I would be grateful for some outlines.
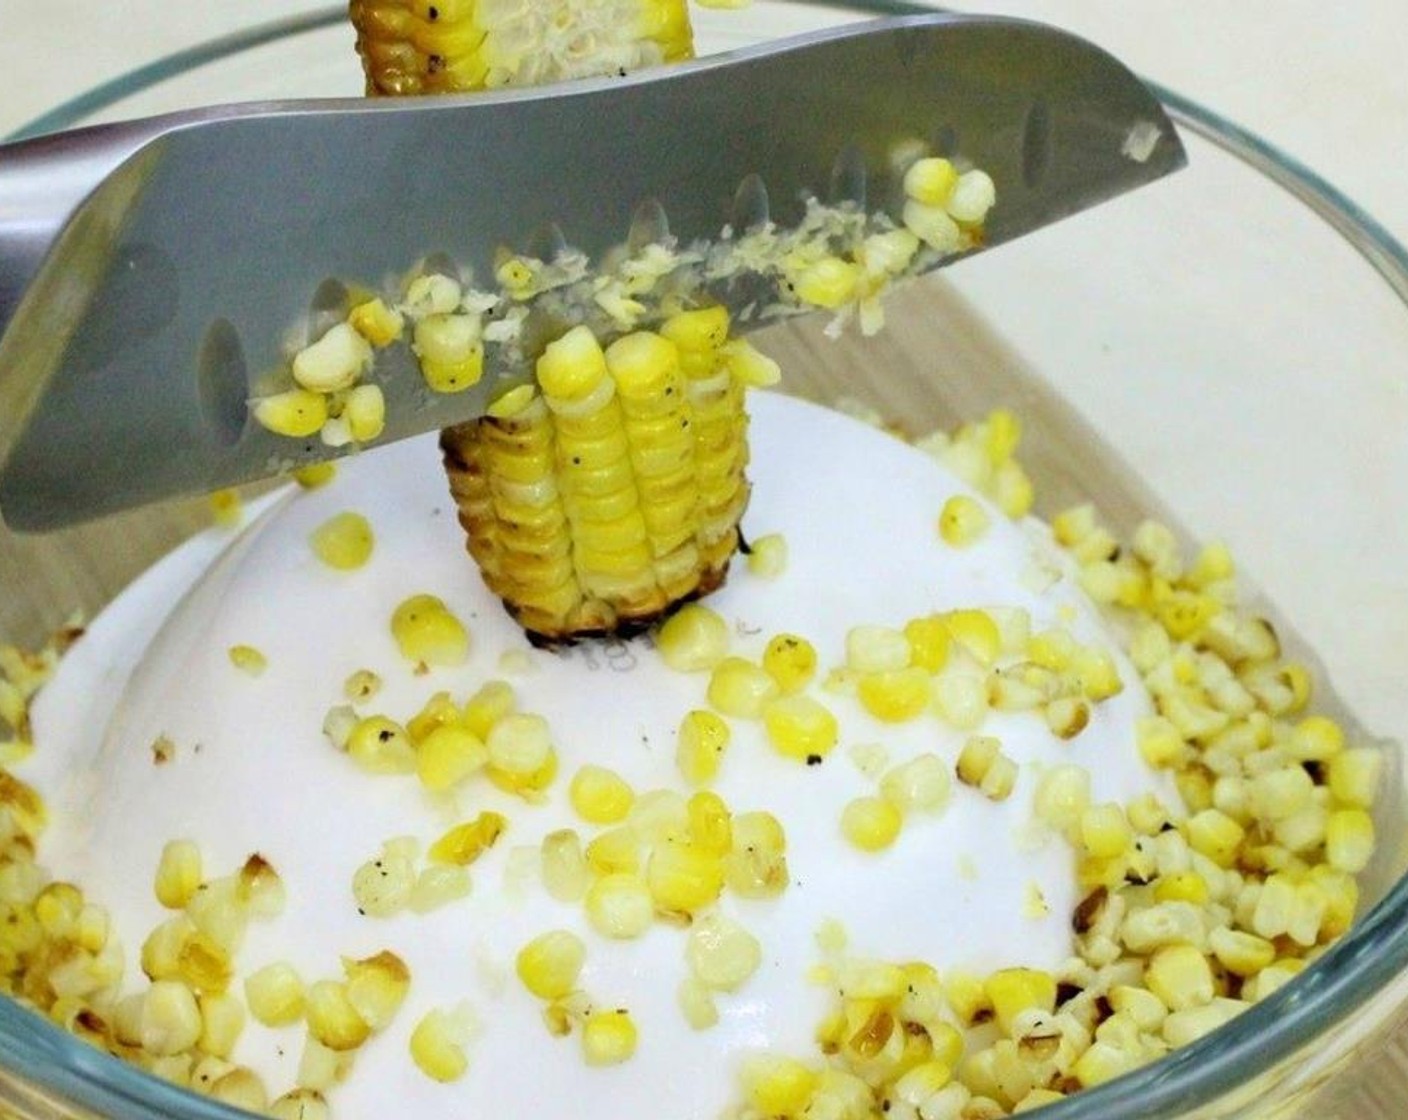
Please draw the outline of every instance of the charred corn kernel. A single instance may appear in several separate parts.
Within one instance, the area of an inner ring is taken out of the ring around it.
[[[861,625],[850,628],[846,636],[846,659],[847,667],[859,673],[877,673],[904,669],[910,665],[912,654],[910,642],[905,633],[885,626],[873,625]]]
[[[329,418],[327,398],[323,394],[301,388],[297,388],[258,399],[254,403],[253,416],[260,425],[274,434],[294,438],[307,438],[318,433]]]
[[[641,837],[637,830],[629,826],[623,826],[601,833],[588,843],[585,850],[586,864],[597,874],[604,875],[622,872],[635,873],[641,869]]]
[[[1137,718],[1135,728],[1137,749],[1146,763],[1157,770],[1175,767],[1187,755],[1188,747],[1183,735],[1171,721],[1162,716],[1146,716]]]
[[[1355,874],[1363,870],[1369,862],[1375,849],[1375,836],[1373,820],[1363,809],[1352,808],[1339,810],[1330,814],[1326,827],[1325,842],[1325,851],[1328,862],[1335,870]]]
[[[1305,718],[1296,725],[1290,744],[1292,755],[1298,759],[1308,761],[1328,761],[1344,750],[1345,740],[1343,730],[1334,721],[1323,716],[1313,715]]]
[[[300,387],[313,392],[327,394],[351,388],[359,379],[371,360],[372,352],[368,342],[349,323],[340,323],[328,330],[321,338],[298,353],[292,361],[292,376]]]
[[[432,666],[456,666],[464,663],[469,653],[469,635],[465,627],[450,611],[443,601],[433,595],[421,594],[406,599],[394,610],[391,621],[391,632],[402,655],[414,663]]]
[[[1216,993],[1215,981],[1210,964],[1202,952],[1190,945],[1173,945],[1157,949],[1149,960],[1146,968],[1145,981],[1149,989],[1173,1012],[1202,1006],[1212,1001]]]
[[[598,933],[616,939],[631,939],[642,935],[652,922],[655,906],[650,889],[638,874],[621,872],[603,875],[595,880],[586,891],[585,910],[589,922]]]
[[[1038,1010],[1049,1014],[1054,1011],[1057,989],[1056,979],[1048,973],[1028,968],[1009,968],[993,973],[984,983],[985,994],[1000,1027],[1005,1034],[1012,1035],[1013,1027],[1018,1015],[1025,1011]]]
[[[233,1051],[245,1025],[245,1007],[238,998],[228,994],[203,994],[197,999],[202,1021],[202,1033],[197,1045],[206,1054],[228,1059]]]
[[[789,1117],[802,1115],[819,1083],[818,1073],[794,1059],[768,1054],[752,1055],[744,1061],[741,1072],[741,1082],[748,1104],[761,1115],[771,1117]]]
[[[692,710],[683,717],[677,735],[676,761],[682,776],[692,785],[703,785],[713,781],[717,775],[731,737],[731,732],[727,724],[716,713],[705,710]]]
[[[619,1064],[628,1060],[634,1055],[638,1041],[638,1031],[628,1011],[621,1009],[596,1011],[588,1017],[582,1028],[582,1050],[584,1059],[589,1066],[606,1066]]]
[[[943,541],[952,547],[965,547],[978,541],[990,527],[990,519],[986,511],[978,501],[966,495],[955,495],[945,502],[939,516],[938,531]]]
[[[857,686],[857,696],[867,711],[881,721],[891,723],[905,722],[915,719],[927,709],[932,697],[932,686],[929,672],[919,667],[913,667],[892,671],[866,674],[860,677]]]
[[[1328,762],[1328,785],[1335,800],[1347,807],[1366,809],[1371,807],[1377,799],[1384,762],[1382,751],[1372,748],[1353,748],[1338,752]]]
[[[202,1031],[202,1020],[196,996],[185,984],[171,980],[158,980],[153,982],[143,998],[140,1016],[140,1035],[142,1049],[151,1055],[164,1056],[179,1054],[197,1045]]]
[[[968,739],[960,752],[956,767],[957,777],[965,784],[976,787],[985,796],[994,801],[1005,800],[1011,793],[1015,785],[1017,770],[1016,764],[1001,753],[1001,745],[998,740],[987,736],[973,736]]]
[[[726,658],[730,642],[729,628],[723,618],[711,609],[697,604],[687,604],[665,621],[657,633],[657,646],[663,659],[669,667],[681,672],[694,672],[714,669]]]
[[[910,620],[905,626],[903,632],[909,643],[911,663],[934,674],[943,669],[948,659],[951,636],[949,629],[942,616],[932,615]]]
[[[893,803],[881,797],[864,796],[851,800],[843,810],[841,818],[841,830],[846,839],[856,848],[865,852],[878,852],[891,846],[897,838],[902,827],[903,817],[901,810]]]
[[[475,819],[456,826],[448,831],[432,844],[427,853],[429,859],[434,862],[462,867],[472,864],[486,851],[494,845],[507,829],[508,823],[505,817],[497,812],[487,811],[479,814]]]
[[[718,899],[724,884],[724,865],[720,856],[704,850],[692,843],[667,841],[656,845],[652,851],[646,866],[646,882],[657,912],[666,915],[693,915]]]
[[[569,786],[569,796],[573,808],[582,819],[592,824],[606,824],[617,823],[625,819],[635,798],[635,794],[629,783],[617,773],[605,767],[585,765],[575,774]]]
[[[834,749],[840,735],[835,715],[821,703],[810,697],[802,695],[790,695],[771,700],[762,710],[764,726],[770,743],[780,753],[786,757],[812,764],[820,762]]]
[[[374,716],[360,721],[351,728],[346,744],[347,753],[360,766],[371,773],[388,774],[405,774],[415,772],[417,767],[417,752],[404,728],[385,717]]]
[[[716,794],[708,791],[701,791],[690,797],[688,804],[688,832],[690,843],[701,851],[721,858],[733,850],[732,815],[724,800]]]
[[[708,989],[731,992],[739,989],[758,969],[762,960],[762,947],[755,937],[734,920],[715,913],[701,918],[692,925],[686,944],[686,959],[693,977]]]
[[[1106,803],[1089,807],[1081,814],[1079,828],[1082,845],[1087,854],[1096,859],[1113,859],[1129,851],[1133,847],[1134,835],[1123,810],[1117,803]]]
[[[942,207],[947,204],[958,181],[958,172],[950,161],[941,157],[926,157],[915,161],[904,174],[903,187],[906,196],[930,206]]]
[[[401,338],[405,319],[400,312],[390,307],[380,298],[375,298],[356,305],[349,314],[348,323],[353,330],[374,347],[382,348]]]
[[[257,648],[247,645],[236,645],[229,648],[228,655],[232,665],[249,676],[256,677],[261,676],[268,666],[267,658]]]
[[[318,981],[307,989],[305,1013],[310,1034],[322,1045],[332,1051],[341,1052],[358,1049],[371,1035],[371,1027],[359,1014],[350,999],[347,984],[339,981]]]
[[[410,987],[411,977],[408,967],[400,957],[390,951],[384,951],[362,960],[343,959],[343,966],[346,982],[347,1002],[372,1031],[381,1031],[391,1024],[404,1001]]]
[[[947,804],[951,791],[951,780],[947,766],[936,754],[926,752],[887,771],[880,781],[881,795],[903,813],[913,812],[937,812]]]
[[[491,761],[492,750],[474,734],[462,725],[451,724],[437,727],[428,733],[415,750],[415,771],[424,787],[432,792],[443,792],[454,788],[482,769]]]
[[[780,689],[776,681],[760,666],[741,657],[727,656],[716,664],[711,675],[707,693],[709,703],[720,712],[737,718],[760,719],[768,705],[780,695]]]
[[[962,609],[949,612],[942,616],[945,625],[953,639],[982,666],[991,666],[1002,652],[1002,634],[996,620],[990,612],[977,609]]]
[[[817,667],[817,654],[814,646],[808,640],[794,634],[784,633],[775,636],[769,641],[762,658],[762,667],[777,683],[783,693],[789,694],[801,691],[813,680]]]
[[[306,999],[306,986],[295,968],[286,962],[277,962],[260,969],[246,978],[244,988],[246,1001],[250,1014],[261,1024],[269,1027],[288,1026],[303,1019]]]
[[[586,893],[591,881],[591,871],[582,848],[582,838],[570,828],[561,828],[553,833],[549,833],[542,838],[542,884],[558,902],[578,902]]]
[[[855,297],[862,275],[861,265],[835,256],[826,256],[808,265],[793,279],[793,289],[798,299],[804,303],[827,309],[837,309],[852,301]]]
[[[466,1074],[469,1064],[466,1049],[470,1033],[467,1010],[460,1008],[448,1010],[436,1008],[430,1011],[418,1022],[411,1035],[409,1046],[413,1062],[426,1076],[438,1082],[447,1083],[457,1081]]]
[[[156,874],[155,891],[158,900],[166,909],[181,910],[192,900],[203,879],[202,860],[199,847],[193,842],[188,840],[171,841],[164,846]]]
[[[751,573],[762,578],[773,579],[777,578],[785,572],[788,561],[788,548],[786,538],[781,534],[774,533],[761,536],[752,541],[747,560],[748,568]]]
[[[342,419],[347,423],[351,439],[360,443],[372,441],[381,435],[385,428],[386,408],[384,393],[380,386],[373,384],[357,385],[348,392],[343,403]]]
[[[564,997],[575,988],[586,958],[586,947],[578,936],[566,930],[554,930],[536,937],[520,950],[516,959],[516,971],[520,980],[533,995],[543,1000],[554,1000]]]
[[[707,1030],[718,1024],[719,1014],[712,992],[703,982],[693,977],[688,977],[680,983],[677,992],[677,1003],[687,1024],[694,1030]]]
[[[321,488],[331,482],[336,476],[337,468],[335,462],[318,462],[297,468],[292,472],[292,476],[299,486],[306,490],[313,490]]]
[[[470,697],[463,709],[463,722],[471,731],[482,739],[486,739],[495,724],[515,711],[517,702],[512,686],[501,680],[488,681]]]

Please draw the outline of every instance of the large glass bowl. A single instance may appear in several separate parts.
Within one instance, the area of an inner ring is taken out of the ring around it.
[[[1029,435],[1025,454],[1047,513],[1088,494],[1126,531],[1145,513],[1158,511],[1196,538],[1225,538],[1269,604],[1289,645],[1312,655],[1334,683],[1336,711],[1391,753],[1389,788],[1377,815],[1382,851],[1367,875],[1364,913],[1353,931],[1311,970],[1228,1026],[1150,1067],[1040,1111],[1051,1120],[1100,1120],[1398,1114],[1403,1108],[1337,1072],[1364,1069],[1408,1008],[1408,857],[1401,769],[1393,742],[1408,734],[1408,692],[1398,684],[1408,630],[1408,528],[1395,506],[1408,491],[1408,255],[1380,227],[1318,177],[1212,113],[1160,90],[1186,135],[1192,166],[1179,175],[900,292],[890,306],[890,328],[877,339],[830,341],[812,321],[770,328],[759,340],[789,368],[789,390],[820,399],[855,398],[919,433],[1004,402],[1023,414]],[[216,101],[356,93],[360,82],[340,7],[252,30],[164,60],[59,108],[25,130],[29,133]],[[40,539],[0,532],[0,637],[36,643],[72,611],[96,612],[144,567],[204,522],[205,504],[169,505]],[[219,1118],[241,1114],[159,1082],[76,1041],[9,1001],[0,1000],[0,1115]],[[836,6],[762,3],[748,17],[704,15],[700,37],[713,49],[915,6],[875,3]]]

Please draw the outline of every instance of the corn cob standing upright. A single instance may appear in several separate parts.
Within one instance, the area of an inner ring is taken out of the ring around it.
[[[446,467],[472,554],[489,586],[530,634],[549,642],[636,630],[648,625],[679,603],[717,588],[740,541],[738,524],[748,500],[745,385],[773,380],[775,367],[745,343],[730,340],[728,315],[718,307],[676,313],[655,332],[639,331],[611,342],[579,326],[548,347],[537,362],[535,380],[501,395],[484,418],[448,429],[441,435]],[[684,0],[437,0],[350,0],[369,93],[394,95],[473,90],[613,73],[691,56],[692,34]]]

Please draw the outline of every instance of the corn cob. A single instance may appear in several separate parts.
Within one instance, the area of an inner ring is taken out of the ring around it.
[[[739,541],[738,524],[747,501],[743,366],[752,352],[728,341],[728,315],[723,308],[676,313],[655,333],[640,331],[618,339],[607,348],[584,327],[573,329],[542,353],[533,383],[510,390],[480,420],[449,429],[441,435],[445,462],[469,548],[487,583],[529,633],[548,641],[642,629],[678,603],[718,587]],[[685,0],[565,0],[536,4],[498,0],[352,0],[350,9],[370,93],[399,95],[473,90],[619,72],[692,56],[692,35]]]

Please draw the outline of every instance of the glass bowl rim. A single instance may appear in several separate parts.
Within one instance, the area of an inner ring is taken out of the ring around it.
[[[1406,874],[1315,966],[1211,1034],[1112,1081],[1040,1109],[1049,1120],[1082,1120],[1109,1114],[1171,1120],[1234,1091],[1292,1057],[1390,985],[1408,966],[1408,878]],[[249,1114],[142,1073],[137,1067],[94,1048],[8,998],[0,997],[0,1053],[27,1082],[78,1106],[112,1117],[184,1116],[196,1120],[239,1120]],[[1252,132],[1172,90],[1145,79],[1170,116],[1179,125],[1230,154],[1291,194],[1336,231],[1382,278],[1408,312],[1408,250],[1376,219],[1318,173]],[[231,32],[168,55],[101,84],[49,110],[3,139],[15,141],[78,126],[89,116],[132,95],[210,63],[269,44],[333,26],[345,19],[345,5],[329,5]],[[930,14],[942,8],[903,0],[808,0],[809,6],[862,12],[876,17]]]

